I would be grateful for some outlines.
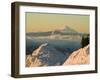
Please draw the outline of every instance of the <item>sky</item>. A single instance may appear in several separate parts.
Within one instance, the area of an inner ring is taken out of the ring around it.
[[[60,14],[56,13],[58,14],[44,13],[32,13],[34,12],[30,13],[32,12],[27,12],[25,15],[26,25],[25,23],[26,27],[26,31],[27,33],[30,32],[44,32],[51,31],[59,29],[62,29],[66,26],[68,26],[73,29],[77,31],[77,32],[88,33],[89,33],[89,15],[82,15],[68,14]]]

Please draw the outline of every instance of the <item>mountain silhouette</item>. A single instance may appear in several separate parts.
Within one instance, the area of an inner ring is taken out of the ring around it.
[[[65,33],[78,33],[78,32],[68,26],[63,27],[65,28],[59,30],[60,32]]]
[[[61,29],[57,29],[53,31],[52,30],[52,35],[55,34],[63,34],[61,35],[66,34],[78,34],[78,32],[71,28],[67,26],[65,26],[65,27]]]

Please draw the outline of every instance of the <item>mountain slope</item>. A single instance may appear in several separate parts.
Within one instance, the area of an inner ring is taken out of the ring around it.
[[[89,45],[87,45],[87,46],[76,51],[74,51],[64,63],[63,65],[69,65],[82,64],[89,64]]]
[[[60,65],[65,61],[66,57],[64,54],[57,50],[52,46],[46,43],[43,44],[38,47],[40,48],[38,48],[34,51],[33,51],[32,55],[28,55],[26,59],[26,66],[28,67],[41,66],[49,66]]]

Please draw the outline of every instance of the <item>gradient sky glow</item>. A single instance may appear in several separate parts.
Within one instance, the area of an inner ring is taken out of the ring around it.
[[[79,15],[65,14],[58,14],[44,13],[31,13],[27,12],[26,15],[26,20],[25,18],[26,22],[26,32],[42,32],[55,30],[65,28],[63,27],[68,26],[73,29],[77,31],[78,32],[89,33],[89,16],[87,15]]]

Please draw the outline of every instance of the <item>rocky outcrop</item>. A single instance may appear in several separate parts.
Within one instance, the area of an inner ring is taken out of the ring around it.
[[[33,51],[32,55],[27,55],[26,60],[26,67],[30,67],[43,66],[52,66],[57,65],[55,66],[63,64],[64,60],[65,62],[66,56],[64,54],[57,50],[52,46],[46,43],[43,44],[38,47],[40,48],[38,48],[34,51]]]
[[[76,65],[85,64],[89,64],[89,60],[90,62],[89,58],[90,60],[89,56],[90,58],[89,53],[89,45],[87,45],[87,46],[76,51],[74,51],[64,63],[63,65]]]

